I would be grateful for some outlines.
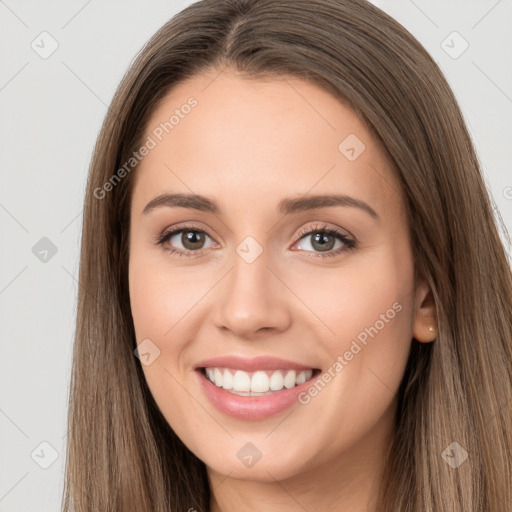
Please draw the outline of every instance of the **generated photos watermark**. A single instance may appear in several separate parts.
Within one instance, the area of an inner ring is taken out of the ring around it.
[[[313,382],[306,390],[301,392],[298,396],[298,400],[301,404],[305,405],[309,404],[312,398],[318,395],[319,392],[341,372],[368,343],[369,337],[373,339],[404,307],[397,301],[384,313],[379,315],[379,319],[375,321],[373,325],[360,332],[352,342],[349,349],[342,354],[337,356],[337,358],[333,364],[317,378]]]
[[[161,123],[152,130],[151,134],[147,136],[146,140],[138,150],[133,152],[132,156],[100,187],[95,188],[93,192],[94,197],[100,200],[104,198],[108,192],[111,192],[117,184],[131,172],[150,152],[153,149],[190,113],[194,107],[198,106],[198,101],[192,95],[185,103],[175,109],[167,121]]]

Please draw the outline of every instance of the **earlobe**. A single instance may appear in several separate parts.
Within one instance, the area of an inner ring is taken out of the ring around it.
[[[422,276],[419,281],[416,291],[415,311],[414,316],[413,335],[416,340],[422,343],[428,343],[434,341],[437,335],[437,321],[436,306],[432,291],[426,279]]]

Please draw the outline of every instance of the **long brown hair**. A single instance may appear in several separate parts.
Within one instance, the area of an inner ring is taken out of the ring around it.
[[[308,80],[350,105],[388,152],[405,197],[416,273],[427,277],[437,306],[438,338],[431,344],[420,344],[413,339],[407,368],[399,391],[395,435],[389,453],[379,504],[381,512],[511,512],[512,504],[512,276],[475,151],[456,100],[438,66],[417,40],[397,22],[365,0],[202,0],[186,8],[164,25],[148,42],[125,75],[111,103],[95,148],[88,179],[83,220],[76,333],[70,396],[64,510],[141,512],[208,511],[210,494],[204,463],[188,450],[171,429],[153,400],[134,350],[136,346],[128,292],[128,243],[131,185],[136,168],[115,183],[111,178],[141,143],[150,114],[175,84],[207,69],[234,69],[245,77],[293,76]],[[446,463],[442,453],[456,441],[469,455],[457,469]]]

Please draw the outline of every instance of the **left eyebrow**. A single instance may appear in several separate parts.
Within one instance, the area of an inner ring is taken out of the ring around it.
[[[361,209],[370,215],[373,219],[379,219],[379,216],[373,208],[364,201],[345,195],[310,195],[297,198],[287,198],[280,201],[278,205],[278,211],[284,215],[302,211],[314,210],[326,207],[336,206],[349,207],[353,207]],[[201,211],[213,213],[217,215],[221,213],[219,205],[212,199],[205,196],[193,194],[163,194],[150,201],[145,207],[142,213],[146,214],[158,207],[179,207],[195,209]]]
[[[366,212],[374,219],[379,219],[379,216],[375,210],[364,201],[345,195],[309,195],[294,199],[290,198],[281,200],[278,207],[281,214],[288,214],[301,211],[313,210],[331,206],[354,207],[359,208]]]

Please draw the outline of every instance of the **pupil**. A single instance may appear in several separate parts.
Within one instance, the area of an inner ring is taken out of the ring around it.
[[[319,249],[318,248],[322,251],[326,251],[331,250],[334,245],[334,236],[333,238],[330,234],[324,233],[318,233],[314,235],[313,242],[312,244],[315,249]],[[315,247],[316,243],[320,244],[319,247]],[[331,239],[330,244],[328,240],[330,237]]]
[[[204,241],[204,234],[193,231],[186,231],[188,232],[183,232],[182,237],[182,242],[185,248],[191,250],[198,249]]]

